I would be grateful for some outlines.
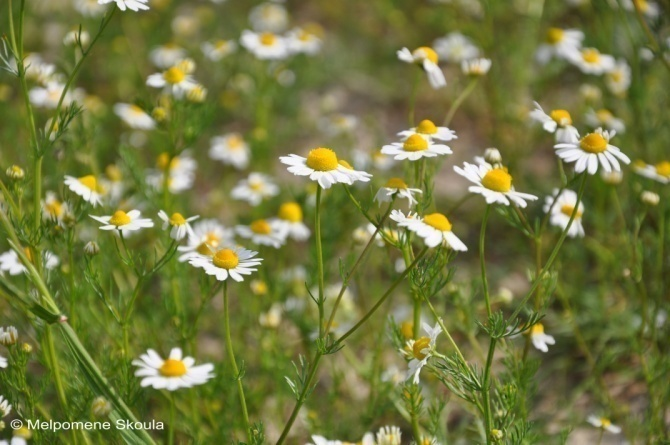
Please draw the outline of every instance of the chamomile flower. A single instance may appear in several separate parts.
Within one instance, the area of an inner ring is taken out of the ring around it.
[[[73,5],[74,9],[81,14],[88,17],[96,17],[100,16],[104,14],[106,8],[102,5],[96,0],[74,0]]]
[[[632,75],[630,66],[624,59],[619,59],[611,70],[605,74],[605,84],[611,93],[622,97],[628,90],[631,84]]]
[[[670,183],[670,161],[662,161],[654,165],[647,164],[641,161],[635,161],[632,168],[635,173],[663,184]]]
[[[149,6],[145,3],[148,3],[148,0],[98,0],[98,4],[108,4],[114,2],[122,12],[127,10],[125,9],[129,9],[136,12],[140,10],[148,10]]]
[[[443,37],[436,39],[433,43],[433,47],[439,58],[452,63],[460,63],[465,60],[477,58],[480,52],[479,49],[469,38],[458,32],[452,32]]]
[[[12,326],[8,326],[7,328],[0,327],[0,344],[6,346],[10,346],[16,344],[18,337],[18,332],[16,328]]]
[[[531,341],[534,347],[539,350],[546,353],[549,345],[555,345],[555,341],[554,337],[549,335],[545,334],[544,330],[544,326],[540,323],[535,323],[525,334],[530,335]]]
[[[461,69],[464,75],[476,77],[486,75],[489,71],[491,67],[492,63],[491,59],[483,58],[477,58],[473,59],[463,60],[461,63]]]
[[[481,194],[485,199],[488,204],[497,203],[509,206],[511,201],[523,209],[527,206],[527,201],[533,201],[538,199],[536,196],[515,191],[512,185],[513,179],[505,167],[499,166],[492,166],[491,164],[485,163],[478,165],[472,164],[465,162],[463,168],[454,165],[454,171],[477,185],[470,186],[468,190],[473,193]]]
[[[281,304],[277,303],[273,303],[268,311],[259,315],[259,323],[262,327],[266,328],[275,329],[280,325],[282,318],[283,309]]]
[[[244,280],[243,275],[248,275],[257,270],[254,266],[260,265],[263,260],[259,258],[253,258],[259,253],[236,246],[235,248],[225,248],[218,250],[211,256],[198,256],[192,257],[188,263],[197,268],[202,268],[207,275],[212,275],[219,281],[225,281],[229,277],[238,283]]]
[[[555,141],[558,143],[569,143],[578,140],[579,134],[576,128],[572,124],[572,119],[570,114],[567,110],[561,109],[552,110],[549,114],[546,114],[538,102],[534,102],[535,108],[534,110],[530,112],[530,118],[542,124],[544,130],[555,135]]]
[[[140,369],[135,370],[135,376],[142,377],[140,385],[143,387],[151,386],[155,389],[165,389],[172,391],[182,388],[188,388],[203,384],[214,377],[213,371],[214,369],[214,364],[206,364],[195,366],[195,360],[190,357],[184,357],[181,348],[173,348],[170,353],[167,359],[164,360],[155,350],[149,349],[146,354],[142,354],[139,359],[132,360],[132,364]]]
[[[577,195],[574,191],[565,189],[559,194],[559,189],[554,189],[552,195],[545,198],[545,204],[542,210],[546,213],[550,213],[550,223],[564,230],[567,226],[577,203]],[[584,211],[584,206],[581,201],[567,235],[571,237],[583,237],[585,233],[582,223],[582,218]]]
[[[401,445],[401,431],[399,427],[395,426],[384,426],[377,432],[376,437],[377,441],[377,445]]]
[[[600,53],[596,48],[583,48],[578,54],[571,56],[573,57],[569,60],[585,74],[601,75],[611,71],[615,68],[616,63],[613,56]]]
[[[178,251],[183,253],[179,258],[179,262],[184,262],[197,255],[210,256],[220,248],[233,243],[234,235],[234,230],[226,228],[217,221],[213,219],[206,219],[198,222],[193,225],[192,233],[189,234],[186,246],[179,246]]]
[[[220,39],[210,42],[203,42],[201,45],[201,50],[207,59],[214,62],[218,62],[227,56],[235,52],[237,48],[237,43],[232,40],[228,40]]]
[[[231,198],[248,202],[250,205],[255,206],[259,205],[264,199],[276,196],[279,192],[279,188],[272,180],[270,176],[260,173],[254,172],[249,175],[247,179],[240,180],[231,192]]]
[[[2,356],[0,354],[0,369],[3,368],[7,368],[8,366],[8,360]]]
[[[65,216],[69,213],[69,209],[67,203],[60,201],[55,193],[47,190],[45,198],[42,202],[42,219],[52,221],[61,224]]]
[[[101,216],[89,215],[90,217],[103,224],[103,225],[98,228],[101,230],[116,230],[120,231],[122,235],[127,236],[129,232],[141,230],[143,228],[149,228],[154,226],[153,220],[146,218],[140,218],[141,212],[138,210],[132,210],[128,212],[121,210],[117,210],[113,215],[107,216]]]
[[[289,46],[287,40],[283,37],[270,32],[257,33],[249,30],[243,30],[240,40],[241,45],[250,52],[257,58],[261,60],[282,60],[286,58],[290,55]]]
[[[434,355],[437,337],[442,331],[438,323],[432,328],[426,323],[422,323],[422,327],[428,336],[423,336],[416,340],[412,339],[408,340],[406,345],[406,349],[402,351],[405,356],[411,359],[409,365],[405,380],[412,378],[414,384],[420,383],[420,370],[427,364],[429,359]]]
[[[121,103],[114,104],[114,113],[130,127],[134,129],[145,130],[155,129],[156,123],[153,118],[138,106],[133,104]]]
[[[407,199],[410,206],[416,204],[417,200],[414,198],[414,194],[421,194],[423,193],[421,189],[413,188],[409,188],[407,184],[400,178],[390,178],[385,185],[386,186],[381,187],[373,199],[378,202],[380,206],[384,202],[391,202],[394,196]]]
[[[287,27],[289,22],[289,16],[285,7],[279,4],[271,2],[265,2],[251,9],[249,16],[249,20],[254,30],[258,32],[272,32],[276,33],[284,31]]]
[[[599,417],[591,415],[587,418],[587,422],[595,427],[600,428],[614,434],[618,434],[622,431],[621,427],[616,425],[612,424],[611,420],[605,417]]]
[[[29,92],[29,100],[35,107],[42,107],[50,109],[56,109],[62,94],[65,88],[64,84],[57,81],[49,81],[45,87],[34,87]],[[74,99],[81,99],[82,94],[80,89],[79,91],[75,90],[74,92],[70,91],[66,92],[62,104],[64,106],[68,106]]]
[[[195,179],[195,171],[197,167],[196,161],[192,158],[188,152],[183,152],[179,155],[171,158],[169,154],[165,152],[159,155],[156,162],[157,169],[148,171],[146,178],[147,183],[158,190],[162,190],[165,180],[165,171],[169,170],[168,183],[168,190],[172,193],[179,193],[191,188]]]
[[[425,244],[429,247],[436,247],[442,245],[457,251],[467,251],[467,247],[463,243],[452,231],[452,225],[445,215],[438,213],[433,213],[426,215],[422,218],[418,216],[411,218],[403,217],[402,212],[398,212],[401,213],[390,216],[398,222],[399,227],[405,227],[412,232],[416,233],[419,237],[424,239]]]
[[[229,134],[212,138],[210,142],[209,157],[222,162],[225,164],[230,165],[239,170],[243,170],[248,166],[251,152],[249,146],[240,134],[236,133],[229,133]]]
[[[451,149],[446,145],[433,143],[432,140],[428,140],[423,136],[419,134],[413,134],[408,137],[402,142],[397,142],[382,146],[381,153],[392,156],[396,160],[404,160],[415,161],[424,157],[429,158],[453,153]]]
[[[575,172],[580,173],[586,171],[592,175],[596,173],[600,164],[605,171],[620,171],[621,169],[619,161],[629,164],[630,160],[619,148],[609,144],[610,139],[615,135],[615,132],[603,131],[600,127],[594,132],[588,134],[577,141],[569,143],[560,143],[555,145],[557,155],[567,163],[575,162]]]
[[[365,182],[369,181],[369,174],[353,170],[342,165],[339,161],[335,152],[328,148],[321,147],[310,150],[306,158],[298,155],[292,154],[280,157],[280,162],[289,166],[287,170],[297,176],[308,176],[313,181],[317,182],[322,188],[326,189],[330,188],[333,184],[340,183],[351,185],[357,180]],[[363,173],[368,176],[362,176]]]
[[[646,0],[622,0],[622,5],[625,10],[633,12],[638,8],[643,15],[651,19],[656,19],[660,14],[660,8],[658,4],[654,2]]]
[[[365,182],[369,182],[372,175],[364,171],[355,170],[348,162],[342,159],[339,159],[338,162],[344,169],[347,175],[348,175],[355,181]]]
[[[159,218],[164,221],[162,229],[165,230],[169,227],[171,227],[170,234],[170,238],[179,241],[183,239],[188,235],[189,237],[193,235],[193,231],[189,223],[199,218],[198,215],[186,218],[181,214],[176,212],[169,216],[162,209],[158,213]]]
[[[269,220],[263,219],[258,219],[251,222],[248,226],[242,225],[238,225],[235,229],[237,234],[245,239],[249,239],[254,243],[258,245],[265,245],[273,247],[277,249],[283,245],[285,241],[287,233],[282,230],[277,226],[272,224]]]
[[[300,53],[310,55],[315,55],[320,52],[322,44],[323,43],[321,38],[315,34],[303,28],[297,28],[287,32],[287,42],[290,52],[296,54]]]
[[[150,61],[159,69],[166,69],[176,65],[186,57],[186,50],[173,43],[168,43],[154,48],[150,51],[149,56]]]
[[[91,203],[94,207],[103,202],[101,198],[105,191],[101,185],[99,185],[97,178],[92,175],[88,175],[80,177],[74,177],[65,175],[64,184],[73,192],[83,198],[87,202]]]
[[[603,109],[594,110],[592,109],[587,112],[585,116],[585,122],[590,126],[594,128],[602,127],[612,132],[621,133],[625,132],[625,123],[620,119],[614,116],[613,113],[608,110],[603,108]]]
[[[437,89],[444,87],[447,83],[443,73],[438,64],[438,55],[431,47],[420,47],[412,51],[406,48],[397,51],[397,55],[400,60],[407,63],[417,64],[426,72],[429,82],[432,88]]]
[[[416,127],[396,133],[404,141],[414,134],[418,134],[429,140],[436,140],[448,142],[457,138],[455,132],[446,127],[438,127],[430,120],[424,118]]]
[[[561,59],[573,60],[579,56],[584,36],[584,32],[573,29],[563,29],[552,27],[547,30],[544,43],[538,47],[535,55],[536,59],[539,63],[544,64],[550,61],[554,57]]]
[[[12,405],[9,404],[8,400],[4,399],[4,398],[1,394],[0,397],[0,419],[4,417],[6,417],[11,413]],[[2,368],[6,367],[6,360],[4,359],[0,356],[0,368]],[[2,362],[3,364],[2,360],[5,360],[5,364],[3,367]]]
[[[19,275],[28,271],[21,261],[21,260],[15,250],[10,250],[1,254],[0,255],[0,272],[6,272],[12,276]],[[59,257],[49,251],[42,251],[42,262],[45,269],[49,270],[53,269],[59,265],[60,261]],[[29,260],[34,263],[31,250],[27,248],[24,248],[24,252]]]
[[[307,239],[311,233],[308,227],[303,222],[303,214],[302,209],[298,203],[294,202],[285,202],[280,206],[277,217],[270,220],[270,224],[278,228],[279,232],[283,233],[284,238],[291,238],[297,241],[303,241]]]
[[[161,73],[156,73],[149,76],[146,82],[147,85],[155,88],[163,88],[164,92],[173,96],[177,99],[183,99],[187,93],[198,85],[189,71],[187,64],[180,63],[169,68]]]

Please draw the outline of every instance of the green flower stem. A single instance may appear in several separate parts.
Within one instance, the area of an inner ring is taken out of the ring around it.
[[[408,117],[408,123],[410,128],[416,127],[415,120],[415,110],[418,91],[420,80],[423,74],[421,70],[417,70],[412,87],[410,98]]]
[[[234,375],[237,382],[239,397],[242,410],[244,426],[247,437],[250,445],[252,443],[252,439],[246,401],[239,369],[237,365],[233,349],[230,331],[229,303],[227,283],[227,279],[223,284],[224,321],[225,327],[225,340],[227,353],[232,366]]]
[[[448,126],[451,122],[456,112],[460,107],[465,100],[472,92],[478,83],[479,77],[472,77],[469,83],[459,96],[455,99],[447,113],[443,122],[443,126]]]
[[[51,325],[46,325],[44,332],[44,340],[42,346],[44,347],[49,367],[52,373],[59,402],[66,418],[70,420],[69,406],[66,395],[61,372],[60,365],[56,352]],[[72,432],[72,438],[76,441],[76,436]]]
[[[319,332],[319,337],[323,339],[324,327],[324,276],[324,270],[323,255],[321,233],[321,220],[320,216],[321,210],[321,203],[322,187],[317,183],[315,215],[315,237],[317,261],[318,289]]]
[[[485,258],[485,236],[486,228],[490,212],[491,205],[487,204],[482,222],[479,241],[479,252],[481,271],[481,277],[482,281],[487,314],[490,319],[492,314],[488,282],[486,271]]]
[[[175,411],[176,413],[175,404],[174,392],[169,392],[170,414],[168,428],[168,444],[173,445],[175,440],[175,426],[176,418]]]
[[[462,353],[450,334],[448,330],[439,316],[437,312],[428,298],[427,294],[423,294],[424,300],[433,315],[437,321],[443,332],[444,332],[459,358],[464,365],[467,365],[467,362],[464,357]]]
[[[485,424],[486,436],[486,444],[489,445],[491,442],[491,432],[493,428],[493,421],[492,417],[490,396],[491,376],[491,371],[497,339],[491,336],[488,352],[487,359],[484,371],[482,386],[483,387],[482,392]]]

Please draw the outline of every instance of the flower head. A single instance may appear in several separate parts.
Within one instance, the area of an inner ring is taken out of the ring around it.
[[[240,282],[244,280],[243,275],[248,275],[257,270],[254,266],[260,265],[263,260],[259,258],[253,258],[259,253],[236,246],[235,248],[224,248],[218,250],[210,256],[197,255],[189,258],[189,264],[197,268],[202,268],[207,275],[212,275],[219,281],[226,281],[230,276],[235,282]]]
[[[160,69],[166,69],[176,65],[181,61],[186,58],[187,54],[186,50],[174,43],[166,43],[166,44],[158,46],[152,49],[149,54],[149,58],[156,67]]]
[[[98,0],[98,4],[106,4],[110,3],[115,2],[118,7],[121,11],[126,11],[126,8],[136,12],[140,10],[148,10],[149,6],[145,3],[148,3],[148,0]]]
[[[665,160],[652,165],[641,161],[635,161],[632,166],[634,172],[640,175],[653,180],[662,184],[670,183],[670,161]]]
[[[165,389],[172,391],[182,388],[188,388],[206,383],[209,380],[214,377],[213,371],[214,367],[212,364],[207,364],[195,366],[195,360],[190,357],[183,357],[181,348],[173,348],[170,353],[168,359],[162,359],[158,353],[152,349],[150,349],[138,359],[133,360],[132,364],[138,367],[134,375],[142,378],[140,385],[143,387],[151,386],[155,389]]]
[[[178,247],[178,252],[183,252],[179,259],[180,262],[184,262],[197,255],[210,256],[214,254],[219,248],[233,244],[234,231],[226,228],[217,221],[213,219],[205,219],[194,224],[192,233],[188,235],[187,245]]]
[[[561,59],[572,60],[578,57],[585,34],[581,31],[573,29],[563,29],[552,27],[547,30],[544,43],[540,45],[536,53],[536,57],[537,61],[543,64],[547,63],[553,56]]]
[[[410,338],[406,345],[406,349],[401,352],[410,359],[409,366],[406,376],[406,380],[412,378],[414,384],[418,384],[420,380],[420,371],[427,363],[429,359],[435,352],[436,338],[443,331],[437,322],[432,328],[426,323],[422,323],[422,327],[427,335],[415,340]]]
[[[463,60],[461,63],[461,69],[463,73],[468,76],[477,77],[486,75],[489,71],[491,67],[492,63],[491,59],[483,58],[474,58],[476,59]]]
[[[436,247],[442,245],[457,251],[467,251],[467,247],[463,243],[452,231],[452,225],[445,215],[438,213],[432,213],[424,216],[423,218],[418,216],[407,217],[400,211],[396,210],[392,212],[390,217],[397,222],[400,227],[405,227],[412,232],[416,233],[419,237],[424,239],[425,244],[429,247]]]
[[[187,93],[198,85],[191,75],[192,67],[189,63],[180,62],[160,73],[153,74],[148,77],[146,83],[149,86],[156,88],[163,88],[165,93],[172,95],[177,99],[183,99]]]
[[[541,123],[544,130],[550,133],[555,133],[555,139],[557,143],[569,143],[578,140],[579,134],[576,128],[571,124],[573,123],[571,115],[567,110],[561,109],[552,110],[549,114],[546,114],[540,105],[536,102],[534,102],[535,108],[530,114],[531,119]]]
[[[447,142],[457,138],[455,132],[446,127],[438,127],[430,120],[424,119],[415,127],[402,131],[397,134],[404,141],[411,136],[415,134],[421,135],[428,140],[438,140]]]
[[[384,426],[377,432],[376,437],[377,441],[377,445],[401,445],[401,431],[399,427],[395,426]]]
[[[453,153],[451,149],[446,145],[440,144],[436,144],[422,135],[416,133],[409,136],[402,142],[397,142],[383,146],[381,152],[384,154],[392,156],[396,160],[406,160],[415,161],[424,157],[429,158]]]
[[[621,133],[625,132],[626,126],[622,119],[616,117],[608,109],[600,108],[602,109],[595,110],[591,109],[586,113],[585,118],[586,123],[593,128],[603,127],[604,128],[611,132]]]
[[[513,179],[505,167],[499,166],[495,167],[485,162],[478,165],[472,164],[465,162],[463,169],[454,165],[454,170],[459,174],[475,184],[475,186],[470,186],[468,190],[473,193],[481,194],[486,200],[487,204],[497,203],[509,206],[511,201],[520,207],[525,208],[527,205],[526,201],[533,201],[538,199],[536,196],[515,191],[512,185]]]
[[[250,150],[249,146],[244,140],[240,134],[236,133],[231,133],[226,135],[212,138],[210,144],[209,157],[215,160],[218,160],[239,170],[245,169],[248,165],[250,157]]]
[[[2,417],[7,417],[11,412],[12,406],[1,394],[0,396],[0,419],[4,418]],[[5,367],[7,366],[4,366],[0,365],[0,368]],[[0,361],[5,359],[1,358],[0,356]]]
[[[438,64],[438,60],[439,58],[435,50],[429,47],[420,47],[412,51],[406,48],[397,51],[397,55],[400,60],[407,63],[417,64],[426,72],[430,84],[432,88],[437,89],[444,87],[447,83],[443,73]]]
[[[580,173],[586,170],[592,175],[596,173],[600,164],[605,171],[621,171],[619,160],[629,165],[630,160],[619,148],[609,144],[610,139],[617,133],[604,131],[600,127],[592,133],[588,134],[577,141],[568,143],[560,143],[555,145],[557,155],[566,162],[575,162],[575,172]]]
[[[12,276],[19,275],[28,272],[17,253],[13,250],[8,251],[0,254],[0,272],[6,272]],[[48,270],[53,269],[60,264],[60,260],[58,256],[49,251],[45,250],[41,252],[43,266]],[[24,252],[30,262],[34,263],[31,250],[28,248],[24,248]]]
[[[575,206],[577,202],[577,195],[574,191],[566,189],[559,193],[559,189],[554,189],[552,196],[547,196],[545,200],[544,212],[550,214],[550,223],[564,230],[567,226],[573,213],[575,214],[572,224],[569,229],[567,235],[571,237],[584,237],[584,232],[582,222],[582,218],[584,211],[584,206],[581,201],[577,210],[575,213]]]
[[[240,40],[241,45],[250,52],[257,58],[261,60],[281,60],[290,56],[289,45],[286,38],[269,31],[258,33],[248,30],[243,30]]]
[[[303,214],[301,206],[295,202],[285,202],[280,206],[277,217],[269,220],[270,224],[276,227],[278,231],[282,234],[284,238],[289,237],[298,241],[303,241],[307,239],[311,233],[308,227],[303,222]]]
[[[87,202],[91,203],[94,207],[102,202],[101,196],[105,194],[105,191],[94,175],[89,175],[83,176],[78,178],[66,175],[65,177],[64,184],[73,192],[81,197]]]
[[[587,74],[601,75],[608,72],[612,71],[615,67],[616,62],[613,56],[600,53],[596,48],[583,48],[579,53],[572,55],[570,61],[584,73]]]
[[[619,434],[621,431],[621,427],[613,424],[609,418],[603,417],[599,417],[591,415],[587,418],[587,422],[596,427],[605,430],[614,434]]]
[[[374,200],[378,202],[380,206],[384,202],[391,202],[394,196],[407,199],[410,206],[411,205],[416,204],[417,200],[414,198],[414,194],[421,194],[424,192],[420,189],[414,188],[409,188],[407,184],[400,178],[390,178],[384,186],[380,188],[374,198]]]
[[[479,49],[469,38],[458,32],[452,32],[443,37],[436,39],[433,43],[433,47],[439,58],[451,63],[460,63],[465,60],[477,58],[480,52]]]
[[[254,244],[271,246],[275,248],[279,248],[285,243],[287,232],[281,227],[275,224],[272,224],[272,220],[258,219],[253,221],[247,226],[243,225],[239,225],[235,228],[238,235],[246,239],[250,239]]]
[[[164,221],[162,229],[165,230],[171,226],[170,237],[178,242],[187,236],[193,236],[193,231],[189,223],[199,218],[198,215],[186,218],[180,213],[174,213],[169,217],[165,211],[161,210],[158,213],[159,218]]]
[[[138,106],[133,104],[121,103],[114,104],[114,112],[120,118],[129,126],[134,129],[147,130],[155,129],[156,123],[153,118]]]
[[[259,205],[263,199],[269,198],[279,194],[279,188],[272,180],[269,176],[261,173],[253,172],[255,173],[250,173],[247,179],[240,180],[236,186],[231,190],[231,198],[238,200],[247,201],[250,205],[255,206]]]
[[[341,164],[334,150],[320,147],[310,150],[306,158],[293,154],[286,156],[280,157],[280,161],[289,166],[288,171],[299,176],[309,176],[312,181],[316,181],[322,188],[326,189],[330,188],[333,184],[340,183],[351,185],[356,181],[369,182],[371,175],[365,172],[360,172]]]
[[[104,224],[98,228],[101,230],[118,230],[125,236],[129,234],[129,232],[141,230],[143,228],[148,228],[153,227],[154,224],[152,220],[147,218],[140,218],[141,212],[138,210],[132,210],[128,212],[121,210],[117,210],[114,214],[107,216],[102,216],[88,215],[92,218]]]
[[[535,348],[543,352],[548,352],[548,345],[554,345],[556,340],[552,336],[545,334],[544,330],[544,326],[540,323],[536,323],[527,331],[527,335],[530,335],[531,341]]]
[[[18,332],[16,328],[12,326],[8,326],[7,328],[0,327],[0,344],[7,346],[15,345],[18,340]]]

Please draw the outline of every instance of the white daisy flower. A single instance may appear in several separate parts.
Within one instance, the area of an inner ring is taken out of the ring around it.
[[[319,148],[311,149],[306,158],[293,154],[280,157],[280,162],[289,166],[287,170],[297,176],[308,176],[313,181],[317,182],[322,188],[326,189],[330,188],[333,184],[340,183],[351,185],[356,181],[368,182],[371,175],[366,173],[347,168],[340,163],[334,151],[328,148]]]
[[[147,85],[155,88],[163,88],[164,92],[173,96],[177,99],[183,99],[187,93],[198,85],[188,70],[186,65],[182,63],[171,67],[161,73],[156,73],[149,76],[146,82]]]
[[[0,397],[0,419],[4,417],[6,417],[11,413],[12,405],[9,404],[8,400],[4,399],[4,398],[1,394]],[[0,356],[0,368],[4,368],[8,365],[6,365],[6,360]],[[4,366],[2,365],[3,361],[4,360]]]
[[[563,190],[559,196],[559,189],[554,189],[552,195],[545,198],[545,204],[542,210],[546,213],[550,213],[550,223],[554,226],[556,226],[563,230],[567,227],[577,202],[577,194],[571,190]],[[571,237],[584,237],[585,234],[582,223],[582,218],[584,211],[584,206],[581,201],[567,235]]]
[[[278,33],[284,31],[287,27],[289,23],[289,16],[285,7],[279,4],[270,2],[266,2],[252,8],[249,14],[249,20],[253,29],[258,32],[269,32]]]
[[[295,54],[301,53],[309,55],[315,55],[320,52],[323,42],[316,34],[310,32],[303,28],[297,28],[287,32],[287,42],[289,51]]]
[[[34,87],[29,92],[29,100],[35,107],[42,107],[50,109],[55,109],[65,88],[65,84],[55,81],[49,81],[45,87]],[[75,90],[74,92],[70,91],[66,93],[61,106],[69,106],[74,100],[82,98],[82,90]]]
[[[426,323],[422,323],[422,327],[428,336],[423,336],[416,340],[411,339],[407,341],[406,348],[401,352],[406,356],[411,358],[405,380],[412,378],[414,384],[420,383],[420,370],[424,367],[435,352],[436,338],[442,331],[438,323],[432,328]]]
[[[504,167],[493,166],[487,163],[476,165],[465,162],[463,168],[454,165],[454,171],[477,185],[470,186],[468,190],[473,193],[481,194],[485,199],[488,204],[497,203],[505,205],[510,205],[510,201],[522,208],[527,206],[526,201],[533,201],[538,199],[536,196],[515,191],[512,185],[513,178]]]
[[[283,231],[277,226],[270,223],[270,221],[263,219],[259,219],[251,222],[249,226],[241,225],[237,225],[235,229],[237,234],[245,239],[249,239],[254,243],[260,245],[265,245],[273,247],[277,249],[285,243],[287,233]]]
[[[98,184],[96,177],[92,175],[88,175],[78,178],[66,175],[63,183],[73,192],[83,198],[87,202],[91,203],[94,207],[103,202],[101,198],[105,191],[102,186]]]
[[[569,60],[585,74],[601,75],[608,72],[612,71],[616,65],[615,58],[610,55],[602,54],[595,48],[583,48],[578,54],[571,56],[573,57]]]
[[[234,230],[226,228],[217,221],[213,219],[205,219],[194,224],[192,232],[189,234],[186,246],[179,246],[177,251],[183,252],[178,261],[184,262],[197,255],[210,256],[220,248],[228,245],[232,245],[234,240]]]
[[[74,9],[81,14],[88,17],[98,17],[104,14],[106,8],[97,1],[99,0],[74,0],[73,5]]]
[[[2,356],[0,354],[0,368],[7,368],[8,366],[8,360]]]
[[[377,445],[401,445],[401,431],[399,427],[395,426],[384,426],[377,432],[376,437],[377,441]]]
[[[398,57],[403,62],[420,65],[426,73],[430,84],[432,88],[437,89],[441,88],[447,85],[446,80],[442,71],[438,65],[438,55],[431,47],[420,47],[412,51],[406,48],[405,48],[396,52]]]
[[[405,227],[409,230],[417,234],[417,236],[424,239],[425,244],[429,247],[436,247],[440,245],[446,246],[457,251],[467,251],[467,247],[462,242],[452,231],[452,225],[445,215],[438,213],[433,213],[426,215],[422,218],[418,216],[410,217],[406,217],[399,211],[391,215],[392,219],[396,220],[400,227]]]
[[[640,12],[645,16],[651,19],[655,19],[659,17],[661,10],[660,6],[655,2],[650,1],[646,0],[622,0],[622,5],[625,10],[632,12],[636,12],[636,5],[640,10]]]
[[[237,43],[232,40],[226,40],[220,39],[212,42],[203,42],[201,45],[201,50],[207,59],[214,62],[218,62],[227,56],[235,52],[237,48]]]
[[[407,184],[400,178],[391,178],[384,186],[380,188],[374,198],[374,200],[378,202],[380,206],[384,202],[391,202],[395,194],[398,197],[407,199],[410,206],[416,204],[417,200],[414,198],[414,194],[422,194],[422,190],[415,188],[409,188]]]
[[[608,172],[603,169],[600,174],[603,181],[607,184],[612,185],[616,185],[620,184],[623,180],[623,173],[620,171],[614,171]]]
[[[446,145],[440,144],[435,144],[430,140],[419,134],[413,134],[408,137],[402,142],[397,142],[382,146],[381,153],[392,156],[396,160],[404,160],[415,161],[424,157],[428,158],[440,155],[453,154],[452,150]]]
[[[628,90],[631,84],[632,75],[630,65],[625,60],[621,59],[616,62],[616,63],[612,69],[604,75],[605,84],[611,93],[622,97]]]
[[[529,334],[534,347],[539,350],[546,353],[549,345],[555,345],[555,340],[552,336],[545,334],[544,330],[544,326],[540,323],[535,323],[526,333],[528,336]]]
[[[567,163],[575,162],[575,172],[580,173],[586,170],[592,175],[597,173],[599,163],[605,171],[617,171],[621,170],[619,160],[626,164],[630,164],[630,160],[625,154],[621,152],[619,148],[609,144],[610,139],[617,133],[605,131],[599,128],[592,132],[577,141],[570,143],[561,143],[555,145],[557,155]]]
[[[261,60],[281,60],[286,58],[290,55],[289,46],[287,40],[283,37],[270,32],[257,33],[249,30],[243,30],[240,40],[241,45],[250,52],[257,58]]]
[[[460,63],[464,60],[471,59],[478,57],[480,52],[479,48],[469,38],[458,32],[452,32],[443,37],[436,39],[433,43],[433,47],[439,58],[452,63]]]
[[[240,134],[236,133],[229,133],[229,134],[212,138],[210,142],[209,157],[215,160],[218,160],[239,170],[245,169],[248,165],[251,153],[249,146],[244,140]]]
[[[550,61],[552,57],[568,60],[573,60],[579,56],[584,36],[584,32],[573,29],[563,29],[552,27],[548,29],[544,43],[539,46],[535,55],[537,61],[543,65]]]
[[[55,193],[47,190],[45,198],[42,202],[41,206],[42,208],[42,219],[52,221],[61,224],[65,216],[69,213],[69,209],[67,203],[60,201]]]
[[[254,172],[249,175],[247,179],[240,180],[236,186],[231,190],[231,198],[248,202],[250,205],[255,206],[259,205],[263,199],[269,198],[279,194],[279,188],[272,180],[270,176],[260,173]]]
[[[483,58],[474,58],[476,59],[463,60],[461,63],[461,69],[464,75],[477,77],[486,75],[489,71],[491,67],[492,63],[491,59]]]
[[[396,133],[404,141],[414,134],[418,134],[429,140],[438,140],[447,142],[452,140],[457,139],[455,132],[446,127],[438,127],[430,120],[424,118],[416,127]]]
[[[602,127],[612,132],[620,133],[624,133],[626,128],[623,120],[616,117],[608,109],[600,109],[596,110],[590,109],[585,116],[585,122],[590,126],[594,128]]]
[[[187,218],[184,218],[182,214],[176,212],[169,216],[162,209],[158,213],[159,218],[164,221],[162,229],[165,230],[170,226],[171,227],[170,238],[179,241],[183,239],[188,235],[189,237],[193,236],[193,231],[189,223],[199,218],[198,215]]]
[[[27,272],[26,268],[21,261],[15,250],[10,250],[1,254],[0,255],[0,272],[7,272],[9,275],[14,276]],[[53,269],[59,265],[60,261],[59,257],[49,251],[42,251],[43,267],[48,270]],[[24,248],[24,252],[30,261],[34,263],[31,250],[27,248]]]
[[[176,65],[187,56],[186,50],[173,43],[167,43],[157,47],[155,47],[150,51],[149,56],[150,61],[159,69],[167,69]]]
[[[346,174],[350,176],[354,181],[368,182],[372,177],[372,175],[364,171],[355,170],[347,161],[343,159],[339,159],[338,162],[340,166],[344,167]]]
[[[662,184],[666,184],[670,183],[670,161],[662,161],[654,165],[647,164],[642,161],[635,161],[632,166],[634,172],[640,175],[658,182]]]
[[[151,386],[155,389],[165,389],[172,391],[182,388],[188,388],[203,384],[214,377],[213,371],[214,369],[214,364],[206,364],[195,366],[195,360],[190,357],[183,357],[181,348],[173,348],[170,353],[168,359],[164,360],[161,357],[155,350],[149,349],[146,354],[142,354],[139,359],[132,360],[132,364],[140,369],[135,370],[135,376],[142,377],[140,385],[143,387]]]
[[[596,427],[605,430],[614,434],[619,434],[622,430],[620,426],[615,425],[607,418],[603,417],[599,417],[591,415],[587,418],[587,422]]]
[[[107,4],[115,2],[118,7],[121,11],[125,11],[127,9],[137,12],[140,10],[148,10],[149,6],[145,3],[148,3],[148,0],[98,0],[98,4]]]
[[[576,128],[572,124],[572,119],[570,113],[563,109],[556,109],[551,111],[550,114],[546,114],[538,102],[534,102],[535,110],[530,112],[530,118],[542,124],[544,130],[555,135],[555,141],[558,143],[568,143],[577,141],[579,137],[579,133]]]
[[[266,328],[275,329],[280,325],[282,318],[283,309],[281,304],[277,303],[273,303],[268,311],[259,315],[259,323],[262,327]]]
[[[195,171],[197,168],[197,162],[192,158],[188,152],[184,152],[178,156],[174,156],[171,161],[168,153],[164,152],[157,157],[157,169],[148,171],[146,177],[146,183],[158,190],[162,190],[165,180],[165,170],[169,168],[168,189],[172,194],[180,193],[191,188],[195,179]]]
[[[103,225],[98,228],[101,230],[116,230],[121,231],[121,234],[125,236],[129,234],[129,232],[141,230],[143,228],[149,228],[154,226],[153,220],[146,218],[140,218],[141,212],[138,210],[132,210],[126,213],[125,211],[117,210],[112,216],[101,216],[89,215],[90,217],[103,224]]]
[[[284,238],[288,237],[298,241],[304,241],[310,236],[311,232],[309,228],[303,223],[303,214],[302,209],[298,203],[294,202],[286,202],[281,205],[279,209],[277,218],[272,218],[269,223],[274,226],[282,233]]]
[[[114,104],[114,113],[118,116],[129,126],[134,129],[148,130],[155,129],[156,123],[153,118],[138,106],[133,104],[121,103]]]
[[[188,263],[197,268],[203,268],[206,274],[215,276],[218,281],[225,281],[229,277],[238,282],[243,281],[243,275],[249,275],[258,269],[252,267],[260,265],[263,260],[259,258],[253,258],[259,253],[254,251],[249,250],[239,247],[233,248],[226,248],[218,250],[211,256],[198,256],[192,257]]]
[[[7,346],[15,345],[18,340],[18,332],[16,328],[12,326],[8,326],[7,328],[0,327],[0,344]]]

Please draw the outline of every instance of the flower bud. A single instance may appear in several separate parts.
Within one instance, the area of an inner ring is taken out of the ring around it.
[[[84,247],[84,251],[86,255],[90,256],[94,256],[98,254],[100,251],[99,245],[94,241],[89,241]]]
[[[641,192],[640,198],[643,203],[650,206],[655,206],[659,204],[660,198],[658,194],[647,190]]]
[[[20,167],[16,165],[13,165],[7,169],[6,172],[7,176],[11,179],[17,181],[22,180],[25,176],[25,171]]]

